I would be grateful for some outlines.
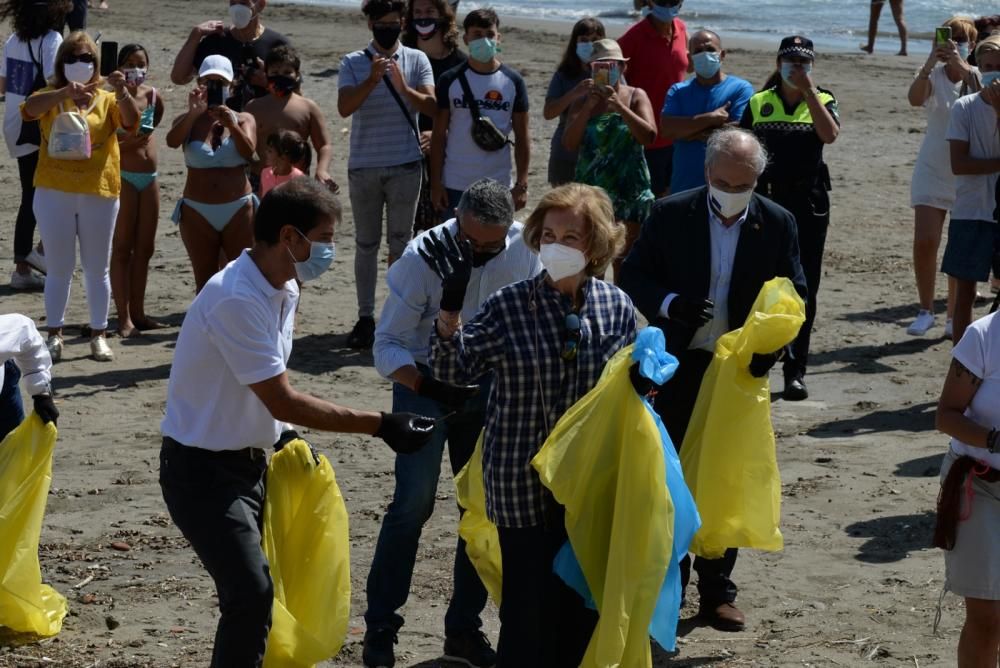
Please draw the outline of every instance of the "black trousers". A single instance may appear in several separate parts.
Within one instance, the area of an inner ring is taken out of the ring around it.
[[[263,450],[244,450],[236,452],[215,452],[182,445],[169,438],[164,438],[160,456],[160,485],[171,518],[191,544],[216,584],[221,616],[217,629],[211,664],[211,668],[249,668],[262,666],[270,624],[273,599],[273,586],[267,561],[261,545],[266,459]]]
[[[73,0],[71,12],[67,15],[66,24],[71,32],[78,31],[86,29],[87,22],[88,0]]]
[[[702,350],[688,350],[678,354],[679,366],[675,374],[663,387],[656,397],[654,407],[661,418],[678,452],[682,446],[704,375],[712,360],[712,353]],[[715,607],[722,603],[735,601],[738,589],[731,579],[738,553],[737,548],[729,548],[721,559],[695,558],[694,569],[698,574],[698,589],[702,607]],[[690,580],[691,560],[690,555],[681,562],[682,594]]]
[[[524,528],[498,528],[503,570],[502,603],[499,611],[501,626],[499,639],[497,668],[578,668],[597,623],[597,612],[586,607],[582,598],[565,584],[553,571],[553,559],[567,539],[564,521],[549,522],[550,529],[541,526]]]
[[[39,157],[39,152],[35,151],[27,155],[17,158],[20,185],[21,189],[21,199],[15,223],[14,240],[14,253],[15,261],[22,261],[31,253],[36,225],[36,220],[33,210],[33,202],[35,189],[33,183]]]

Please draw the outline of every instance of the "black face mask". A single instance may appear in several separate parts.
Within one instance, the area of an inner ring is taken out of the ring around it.
[[[504,249],[499,249],[497,250],[493,250],[486,252],[478,252],[474,251],[472,255],[472,267],[481,267],[502,253]]]
[[[387,50],[392,48],[396,44],[402,29],[398,26],[393,26],[389,27],[375,25],[372,30],[373,37],[375,41],[382,49]]]
[[[420,18],[413,21],[418,38],[422,40],[429,40],[437,33],[441,23],[438,19],[432,18]]]

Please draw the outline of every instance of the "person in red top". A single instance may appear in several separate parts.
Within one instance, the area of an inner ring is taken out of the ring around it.
[[[618,41],[624,56],[629,61],[628,84],[644,90],[658,119],[661,114],[667,92],[671,86],[686,79],[689,64],[688,57],[686,25],[677,17],[684,0],[644,0],[650,11],[645,18],[632,26]],[[659,134],[656,141],[644,150],[650,173],[652,190],[659,197],[669,194],[672,166],[673,142]]]

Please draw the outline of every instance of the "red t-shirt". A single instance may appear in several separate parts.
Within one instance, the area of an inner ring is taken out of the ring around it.
[[[675,18],[672,40],[665,38],[654,28],[652,17],[648,17],[631,26],[618,41],[625,57],[630,59],[625,76],[628,84],[643,89],[649,98],[658,124],[667,93],[671,86],[684,80],[687,76],[688,54],[686,27],[682,20]],[[649,148],[662,148],[672,144],[671,140],[659,136]]]

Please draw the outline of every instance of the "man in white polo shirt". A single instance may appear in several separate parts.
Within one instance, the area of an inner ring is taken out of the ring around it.
[[[299,292],[295,280],[312,281],[328,268],[334,258],[333,229],[341,216],[340,203],[324,186],[302,176],[268,193],[255,216],[255,245],[213,277],[190,305],[179,336],[169,382],[160,461],[160,484],[171,518],[189,541],[216,583],[221,613],[211,666],[261,666],[270,625],[273,588],[260,537],[264,492],[265,450],[276,444],[289,423],[327,431],[372,434],[385,440],[395,452],[413,453],[427,443],[434,429],[434,420],[405,413],[386,414],[348,409],[292,389],[285,369],[291,351],[294,318]]]

